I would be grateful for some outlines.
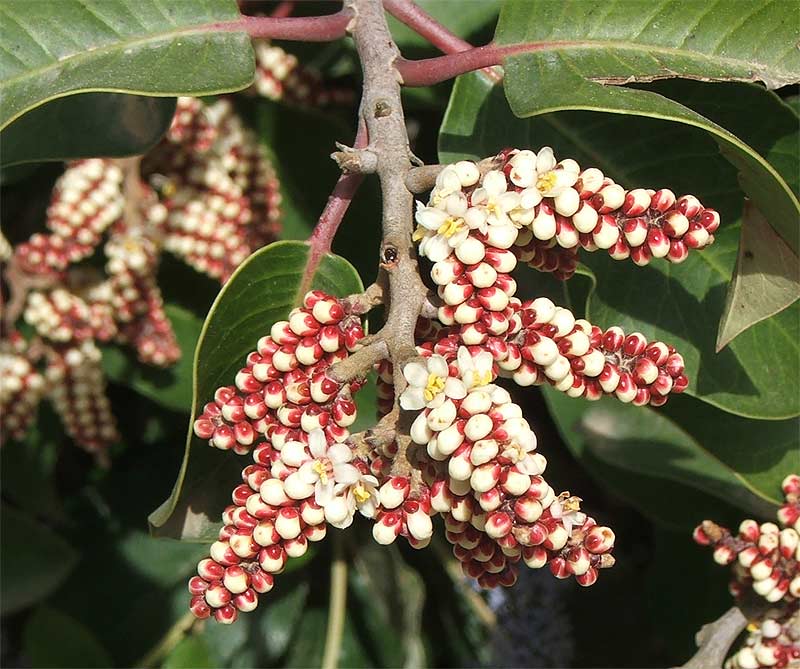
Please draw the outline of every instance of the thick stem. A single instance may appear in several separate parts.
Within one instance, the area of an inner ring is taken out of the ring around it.
[[[390,34],[380,0],[346,0],[345,7],[352,10],[355,16],[350,28],[362,65],[364,82],[360,113],[366,124],[369,137],[368,149],[377,156],[376,172],[380,181],[383,198],[382,221],[383,238],[381,250],[382,266],[388,276],[389,294],[386,324],[375,338],[385,343],[395,371],[395,388],[398,396],[406,386],[402,371],[403,363],[416,355],[414,347],[414,331],[427,291],[419,275],[416,253],[411,237],[413,228],[413,197],[405,184],[406,175],[412,167],[411,156],[401,100],[400,78],[395,66],[400,54]]]
[[[308,42],[325,42],[335,40],[345,36],[348,24],[352,18],[352,14],[349,10],[343,9],[336,13],[325,16],[299,17],[280,17],[268,16],[264,17],[244,16],[236,20],[212,23],[203,27],[210,32],[245,32],[254,38],[293,40]]]

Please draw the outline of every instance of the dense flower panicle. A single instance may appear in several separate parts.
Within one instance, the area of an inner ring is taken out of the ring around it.
[[[605,331],[583,319],[575,319],[570,311],[556,306],[546,297],[521,303],[512,300],[513,316],[507,339],[508,355],[498,362],[502,376],[510,376],[520,386],[548,383],[572,397],[584,397],[593,401],[605,395],[638,405],[662,406],[671,394],[683,392],[688,385],[683,358],[673,347],[658,341],[649,341],[640,333],[625,334],[621,328],[614,326]]]
[[[558,278],[567,279],[575,272],[578,248],[588,251],[605,250],[616,260],[632,259],[637,265],[646,265],[654,258],[665,258],[672,262],[683,262],[690,249],[701,249],[712,243],[720,221],[717,211],[706,208],[691,194],[678,198],[669,190],[636,189],[627,191],[596,168],[583,169],[572,158],[558,162],[548,146],[538,151],[508,149],[495,156],[493,168],[481,175],[475,162],[463,161],[447,167],[441,173],[427,205],[418,204],[417,220],[421,254],[437,262],[454,253],[459,261],[469,264],[479,262],[482,254],[476,242],[481,241],[488,247],[512,249],[519,259],[542,271],[553,272]]]
[[[337,300],[317,291],[312,291],[304,297],[304,307],[292,310],[287,321],[279,321],[272,326],[271,334],[260,339],[256,350],[247,356],[244,367],[236,374],[235,385],[218,389],[212,402],[207,403],[194,425],[195,433],[214,447],[243,454],[250,452],[260,435],[265,435],[274,442],[276,437],[283,439],[299,430],[307,432],[319,427],[330,440],[340,440],[355,418],[355,405],[351,397],[363,382],[339,383],[328,376],[325,371],[334,363],[345,358],[364,335],[359,318],[348,314]]]
[[[725,669],[768,669],[772,667],[794,669],[800,666],[800,607],[796,601],[784,609],[771,609],[762,616],[759,622],[751,623],[747,629],[749,633],[741,648],[725,662]]]
[[[90,256],[100,241],[105,230],[121,216],[124,208],[121,170],[109,159],[89,159],[73,162],[56,183],[48,209],[46,223],[52,234],[34,234],[29,241],[17,246],[15,256],[19,265],[25,272],[59,277],[69,265]]]
[[[197,575],[189,584],[192,611],[199,617],[213,615],[218,622],[229,623],[236,619],[238,612],[255,609],[258,593],[267,592],[288,558],[303,555],[309,543],[325,537],[327,523],[340,528],[350,526],[357,511],[371,518],[376,513],[378,480],[370,473],[367,461],[356,456],[348,442],[349,428],[357,416],[352,396],[363,382],[339,383],[325,373],[333,363],[345,358],[363,336],[359,317],[348,314],[339,301],[316,290],[305,295],[303,307],[291,311],[288,320],[276,323],[247,358],[245,367],[236,375],[236,385],[220,388],[194,424],[195,433],[216,448],[252,455],[254,463],[242,470],[243,483],[233,491],[233,505],[225,509],[220,539],[211,548],[210,557],[200,562]]]
[[[12,332],[7,339],[0,342],[0,444],[8,439],[21,439],[35,419],[38,405],[46,390],[43,378],[33,365],[28,355],[27,343],[18,332]]]
[[[88,339],[80,343],[54,347],[50,349],[45,376],[50,397],[65,426],[67,432],[77,445],[94,455],[101,464],[108,464],[107,448],[119,439],[114,418],[106,392],[106,385],[100,362],[101,353],[92,340]]]
[[[786,602],[795,602],[800,599],[800,519],[800,500],[797,495],[800,490],[800,476],[793,474],[786,477],[783,482],[783,489],[786,501],[777,514],[780,525],[769,522],[759,524],[754,520],[743,520],[736,535],[729,530],[710,521],[705,521],[694,530],[694,539],[698,544],[712,546],[714,560],[721,565],[733,564],[733,578],[730,584],[731,593],[736,597],[741,597],[751,590],[771,603]]]
[[[355,93],[353,89],[333,85],[323,80],[321,74],[315,69],[302,65],[295,56],[263,39],[255,39],[253,43],[256,59],[256,69],[255,80],[250,90],[268,99],[302,107],[316,108],[337,105],[351,105],[355,99]]]
[[[224,282],[241,262],[256,249],[274,240],[280,229],[280,193],[277,178],[264,149],[253,132],[245,127],[228,100],[222,99],[206,107],[193,98],[180,98],[173,126],[161,144],[146,156],[143,165],[143,173],[158,193],[165,210],[163,225],[163,247],[182,258],[196,270]]]

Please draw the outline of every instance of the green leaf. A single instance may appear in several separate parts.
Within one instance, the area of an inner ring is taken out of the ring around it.
[[[515,114],[524,117],[560,110],[577,109],[646,116],[700,127],[712,134],[724,156],[739,170],[744,188],[775,229],[797,254],[800,244],[800,228],[796,225],[800,203],[777,171],[749,145],[715,123],[687,107],[651,91],[609,85],[678,77],[708,80],[764,81],[771,88],[800,81],[800,53],[795,46],[800,38],[800,23],[786,19],[787,5],[781,0],[741,0],[735,3],[716,2],[713,9],[702,3],[617,0],[604,4],[602,15],[596,15],[597,5],[588,0],[539,5],[534,13],[525,0],[512,0],[504,5],[495,36],[498,44],[538,43],[537,51],[505,58],[507,98]]]
[[[738,255],[732,279],[728,287],[724,310],[719,325],[716,344],[717,353],[735,337],[751,326],[772,316],[794,303],[800,296],[800,260],[766,222],[763,216],[750,202],[745,202]]]
[[[265,602],[266,608],[258,623],[258,632],[266,651],[267,658],[271,663],[275,663],[287,652],[291,640],[295,633],[295,629],[304,613],[309,593],[309,582],[290,582],[282,582],[281,588]]]
[[[211,651],[204,637],[196,635],[190,635],[181,640],[167,657],[162,665],[163,669],[213,669],[218,666],[212,656]]]
[[[647,118],[585,112],[560,112],[527,119],[513,118],[499,89],[491,87],[475,74],[457,80],[438,142],[443,163],[466,156],[476,158],[489,156],[506,146],[528,147],[553,146],[558,156],[574,158],[585,166],[596,166],[626,187],[668,187],[679,193],[691,192],[721,212],[723,222],[713,245],[700,252],[692,252],[685,263],[674,265],[658,260],[641,269],[628,262],[616,262],[601,252],[581,256],[597,286],[588,297],[586,310],[589,319],[602,327],[617,325],[675,345],[684,357],[690,381],[688,393],[732,413],[758,418],[780,419],[800,414],[800,397],[795,390],[800,364],[797,352],[800,323],[797,304],[745,331],[722,353],[716,354],[714,330],[723,312],[725,291],[733,269],[738,243],[737,226],[731,222],[739,217],[743,199],[734,170],[720,157],[715,143],[701,130]],[[695,86],[719,96],[721,108],[732,104],[743,84],[701,84],[686,81],[672,90],[695,94]],[[781,118],[786,107],[772,94],[762,90],[758,104],[759,113],[764,119]],[[776,124],[776,141],[785,135],[782,121]],[[769,143],[765,129],[759,142]],[[566,284],[572,294],[574,281]],[[571,307],[580,311],[574,299]]]
[[[258,338],[268,332],[274,322],[286,317],[291,309],[301,302],[303,284],[340,296],[364,290],[358,275],[346,260],[330,254],[323,256],[315,267],[309,268],[309,248],[304,242],[275,242],[255,253],[238,268],[219,294],[207,317],[197,345],[194,362],[194,396],[184,459],[172,495],[149,516],[155,534],[186,540],[213,541],[219,526],[220,513],[229,502],[230,490],[235,486],[246,459],[214,449],[192,434],[193,418],[212,397],[218,387],[231,384],[249,352],[254,350]]]
[[[111,656],[86,627],[73,618],[56,610],[44,606],[38,608],[27,622],[23,634],[23,652],[31,667],[46,669],[52,667],[72,668],[109,667],[113,665]]]
[[[7,0],[0,5],[0,107],[0,128],[44,102],[78,92],[107,91],[174,97],[180,95],[207,95],[241,89],[251,83],[254,72],[254,60],[249,36],[243,32],[220,32],[213,30],[210,24],[236,20],[239,15],[234,0],[198,0],[194,2],[161,3],[156,0],[63,0],[43,3],[24,0]]]
[[[670,399],[669,407],[658,411],[648,407],[635,407],[610,399],[599,402],[578,401],[583,411],[578,426],[586,441],[586,447],[598,458],[610,464],[637,472],[689,485],[763,515],[770,512],[768,506],[781,504],[780,483],[795,467],[793,460],[798,424],[796,420],[776,421],[756,421],[728,415],[710,406],[684,396]]]
[[[104,372],[110,380],[129,386],[142,395],[167,408],[188,413],[192,399],[192,355],[201,333],[202,323],[193,313],[179,306],[166,304],[165,310],[175,332],[182,354],[178,362],[171,367],[164,369],[147,366],[137,361],[134,353],[129,349],[116,346],[103,346],[103,357],[102,361]]]
[[[365,628],[379,655],[375,658],[380,666],[397,666],[418,667],[429,666],[423,641],[422,616],[425,603],[425,588],[419,574],[405,563],[396,546],[382,546],[369,542],[359,548],[354,559],[354,568],[350,574],[350,589],[354,602],[350,609],[355,625],[359,628]]]
[[[0,161],[3,166],[40,161],[61,161],[99,156],[108,157],[121,157],[144,153],[157,143],[169,127],[175,110],[175,99],[150,97],[112,93],[84,93],[55,99],[23,115],[0,132],[3,149]]]
[[[587,403],[581,400],[576,400],[550,388],[544,388],[544,398],[564,442],[571,452],[599,483],[658,525],[688,532],[704,518],[715,518],[722,521],[739,522],[741,510],[733,510],[729,503],[738,503],[764,517],[774,516],[774,507],[749,492],[735,479],[731,479],[729,471],[700,450],[688,446],[685,437],[668,442],[661,439],[654,444],[645,444],[645,450],[651,448],[654,459],[660,462],[672,455],[676,457],[667,476],[642,465],[647,456],[628,450],[623,456],[633,456],[633,463],[599,456],[612,441],[606,436],[601,439],[602,446],[596,449],[592,444],[599,437],[583,428],[583,418]],[[715,491],[739,489],[732,500],[724,499],[709,489],[696,487],[697,474],[693,473],[688,480],[683,480],[685,469],[702,468],[703,462],[710,467],[707,479],[715,484]],[[631,417],[641,425],[641,418],[633,411],[637,408],[619,405],[625,413],[617,413],[608,399],[609,410],[608,415],[620,420],[621,431],[634,437],[628,441],[631,445],[640,437],[631,426],[625,426],[623,421]],[[644,416],[656,415],[651,409],[644,409]],[[607,403],[590,404],[590,411]],[[587,509],[591,508],[591,499],[586,501]],[[670,434],[674,437],[676,433],[673,425]]]
[[[46,597],[64,581],[77,562],[78,555],[62,538],[33,518],[2,504],[0,508],[0,524],[3,528],[0,537],[0,560],[2,567],[3,596],[0,600],[0,611],[5,614],[24,608]]]

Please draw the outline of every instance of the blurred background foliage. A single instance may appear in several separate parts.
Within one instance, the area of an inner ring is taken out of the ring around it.
[[[404,91],[414,152],[426,162],[491,155],[505,146],[553,146],[556,153],[599,168],[624,185],[663,187],[694,194],[724,214],[716,244],[678,267],[657,262],[642,270],[595,254],[565,286],[531,270],[520,279],[521,295],[546,295],[604,327],[614,324],[674,343],[686,357],[692,386],[662,409],[634,409],[607,400],[591,404],[535,388],[513,389],[549,460],[550,478],[587,500],[591,514],[617,531],[616,564],[590,590],[531,571],[512,590],[480,594],[457,570],[441,537],[423,552],[399,544],[387,550],[371,541],[366,522],[313,548],[290,565],[255,611],[231,626],[195,622],[188,612],[186,583],[206,545],[149,536],[147,516],[169,496],[182,459],[192,399],[192,356],[204,320],[219,287],[165,256],[158,278],[183,352],[180,363],[166,372],[144,368],[123,348],[106,346],[102,358],[123,440],[113,448],[111,470],[99,470],[88,455],[71,446],[54,414],[44,407],[26,440],[3,446],[2,459],[2,645],[2,666],[55,667],[319,667],[325,642],[332,551],[341,551],[348,563],[347,615],[339,666],[497,666],[656,667],[678,665],[692,653],[695,630],[727,609],[726,576],[690,538],[691,528],[707,516],[735,527],[743,516],[771,517],[784,474],[798,470],[798,303],[747,330],[718,355],[713,345],[736,260],[744,196],[735,171],[705,130],[661,120],[588,111],[559,111],[521,120],[512,114],[502,92],[476,74],[430,88]],[[273,156],[283,194],[283,240],[306,240],[336,179],[338,170],[328,156],[335,142],[352,140],[354,110],[302,111],[252,97],[236,104]],[[797,90],[788,86],[774,94],[754,85],[672,81],[637,87],[686,104],[744,139],[797,189]],[[32,163],[2,170],[2,220],[5,236],[17,243],[42,227],[51,186],[62,169],[59,163]],[[374,179],[364,182],[335,240],[334,251],[352,262],[365,285],[375,279],[380,195]],[[479,45],[492,39],[500,2],[445,3],[420,2],[461,37]],[[351,45],[342,42],[326,45],[286,44],[302,61],[357,87],[359,67]],[[436,54],[420,37],[392,21],[399,47],[411,59]],[[365,427],[374,409],[374,389],[366,388],[358,398]],[[97,92],[90,104],[117,105],[129,97]],[[163,110],[136,103],[128,111],[154,120]],[[209,494],[224,497],[237,480],[217,480]],[[3,134],[5,153],[21,135],[13,124]],[[319,12],[320,3],[299,3],[301,13]],[[66,132],[75,111],[57,112]]]

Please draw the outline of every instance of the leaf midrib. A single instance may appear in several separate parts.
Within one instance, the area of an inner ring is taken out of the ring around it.
[[[90,49],[53,61],[49,64],[37,68],[25,70],[17,75],[0,81],[0,91],[22,79],[37,77],[46,72],[60,68],[68,64],[91,60],[98,56],[107,55],[124,48],[139,46],[177,36],[208,33],[214,35],[246,35],[246,31],[236,31],[216,30],[215,27],[226,24],[224,21],[190,26],[157,33],[150,33],[145,36],[111,43],[105,46]],[[0,49],[15,58],[12,52],[0,45]]]
[[[712,62],[720,65],[758,71],[769,70],[772,75],[770,79],[790,80],[795,81],[800,79],[800,73],[782,69],[778,70],[774,63],[744,60],[674,47],[667,47],[642,43],[605,40],[556,40],[558,41],[518,42],[497,45],[506,52],[506,57],[523,55],[533,53],[561,52],[568,54],[580,50],[605,50],[613,52],[631,52],[649,56],[658,54],[682,57],[692,60]],[[605,80],[609,78],[598,75],[594,77],[583,77],[592,80]],[[670,72],[664,77],[672,77],[676,75],[686,76],[686,73],[676,73]],[[752,72],[752,77],[743,80],[750,81],[754,79],[756,72]],[[633,77],[630,82],[644,80],[637,77]],[[644,75],[644,79],[650,80],[649,75]],[[785,50],[781,56],[789,52]],[[698,76],[706,77],[702,73]]]

